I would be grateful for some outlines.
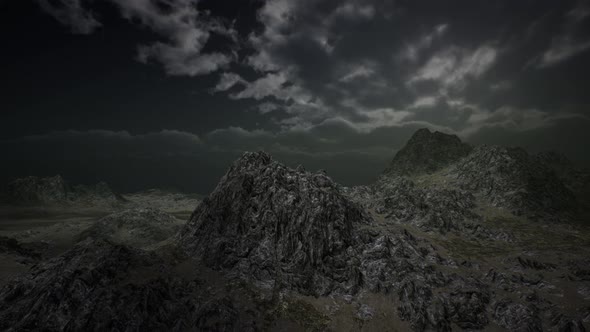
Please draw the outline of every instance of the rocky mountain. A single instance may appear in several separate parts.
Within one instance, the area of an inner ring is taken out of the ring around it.
[[[552,151],[537,153],[534,157],[538,162],[543,164],[552,169],[559,178],[571,191],[577,194],[588,194],[590,191],[590,172],[576,166],[565,156],[563,154]]]
[[[419,129],[396,155],[382,177],[371,187],[376,196],[370,201],[399,200],[399,195],[390,196],[387,188],[403,185],[409,181],[418,184],[419,190],[425,192],[422,196],[438,197],[442,189],[451,197],[456,197],[460,205],[481,205],[508,210],[512,215],[535,219],[544,219],[563,220],[575,215],[578,205],[573,189],[579,189],[584,178],[584,172],[576,172],[566,158],[553,152],[533,155],[521,148],[494,146],[480,146],[473,148],[463,142],[456,136]],[[413,198],[415,191],[401,189],[402,200],[421,201]],[[427,211],[432,212],[431,204],[417,204],[425,207]],[[404,178],[400,183],[399,176]],[[453,209],[445,208],[445,212]]]
[[[125,200],[122,196],[116,193],[104,182],[89,186],[83,185],[69,185],[60,175],[52,177],[39,177],[31,176],[17,179],[8,184],[7,192],[9,201],[12,203],[22,205],[48,205],[71,204],[99,204],[106,205],[124,202]]]
[[[168,212],[184,212],[188,211],[192,212],[200,202],[200,196],[193,194],[188,194],[177,192],[154,189],[144,191],[126,194],[123,196],[129,201],[128,205],[132,207],[143,208],[149,207],[167,211]]]
[[[473,152],[456,164],[450,172],[459,186],[480,195],[488,200],[491,205],[507,208],[515,215],[526,215],[533,218],[547,218],[576,210],[576,200],[574,194],[564,183],[550,166],[538,158],[530,155],[523,149],[494,146],[482,146],[476,148]]]
[[[100,219],[80,235],[80,239],[83,240],[88,238],[109,240],[114,243],[123,244],[134,247],[145,248],[154,245],[171,237],[177,232],[182,223],[173,216],[165,212],[152,208],[138,208],[134,209],[128,209],[108,215]]]
[[[336,288],[347,289],[357,286],[359,279],[358,267],[354,266],[354,256],[351,251],[359,240],[353,229],[353,224],[365,224],[370,222],[370,217],[359,207],[341,195],[336,185],[324,173],[310,173],[301,168],[291,169],[275,161],[265,152],[245,154],[233,164],[212,193],[200,204],[180,234],[179,242],[191,254],[204,257],[207,266],[230,270],[269,287],[276,287],[275,283],[287,285],[303,292],[318,295],[329,293]]]
[[[143,269],[146,276],[163,262],[155,255],[100,240],[84,242],[62,256],[44,263],[34,266],[30,274],[0,289],[0,329],[6,331],[43,330],[47,331],[116,330],[126,331],[135,330],[184,330],[186,323],[194,326],[200,317],[198,312],[192,311],[197,307],[192,296],[197,290],[196,284],[177,280],[165,280],[138,276],[135,283],[125,283],[135,269]],[[187,321],[190,317],[194,321]]]
[[[61,176],[57,175],[58,176],[42,178],[32,176],[16,179],[8,185],[8,192],[9,198],[12,202],[26,204],[49,203],[59,203],[67,201],[69,188]]]
[[[529,209],[541,209],[545,215],[559,216],[562,203],[567,201],[568,188],[550,167],[518,149],[479,147],[462,153],[462,142],[422,130],[417,141],[443,141],[450,146],[434,151],[453,150],[454,157],[438,163],[422,156],[414,161],[423,172],[401,175],[392,170],[371,185],[344,189],[329,178],[325,172],[307,172],[302,166],[292,170],[263,152],[245,153],[229,167],[213,192],[197,206],[187,223],[164,245],[149,245],[171,234],[172,218],[157,210],[135,209],[108,216],[90,228],[74,248],[55,258],[34,265],[29,272],[0,288],[0,329],[62,331],[89,330],[259,331],[274,330],[316,331],[362,330],[373,331],[390,330],[439,331],[463,330],[556,331],[584,331],[590,316],[588,253],[589,239],[579,229],[563,226],[560,234],[543,218],[528,224]],[[134,248],[125,244],[133,238],[147,238],[150,243],[140,243]],[[506,214],[515,218],[501,226]],[[513,208],[525,211],[519,217]]]
[[[457,136],[442,133],[437,131],[433,132],[425,128],[417,130],[403,148],[397,152],[388,168],[384,172],[384,174],[391,175],[403,175],[424,174],[432,173],[445,167],[455,162],[468,155],[473,148],[467,144],[462,142]]]

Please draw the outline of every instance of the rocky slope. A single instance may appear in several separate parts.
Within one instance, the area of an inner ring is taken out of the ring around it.
[[[345,329],[439,331],[488,329],[518,331],[585,331],[585,320],[590,319],[590,273],[586,256],[590,242],[576,229],[563,228],[563,238],[542,238],[557,231],[541,232],[541,221],[526,229],[510,228],[506,237],[491,227],[479,206],[516,189],[495,187],[515,172],[523,181],[516,184],[536,193],[546,193],[544,186],[526,187],[530,180],[547,174],[544,166],[539,170],[528,170],[530,158],[508,155],[518,161],[507,161],[503,151],[493,152],[494,159],[478,149],[439,170],[410,176],[387,175],[371,186],[341,188],[324,173],[288,168],[263,152],[247,153],[233,163],[214,191],[196,208],[188,222],[168,245],[144,250],[113,243],[111,237],[121,229],[148,229],[136,237],[148,237],[169,224],[162,212],[135,210],[109,216],[88,232],[94,234],[57,258],[35,265],[30,272],[0,288],[0,330],[194,330],[237,331],[279,330],[336,331]],[[470,178],[487,173],[496,181],[473,187]],[[559,251],[553,247],[572,248],[576,251]],[[522,162],[526,171],[514,170]],[[542,250],[547,239],[551,251]],[[549,193],[544,199],[559,201]],[[517,219],[519,227],[530,225]]]
[[[25,204],[46,203],[54,203],[63,202],[67,200],[68,187],[62,177],[58,176],[43,178],[28,176],[30,177],[20,178],[15,180],[8,185],[8,194],[9,198],[12,202]]]
[[[553,153],[531,155],[522,149],[494,146],[479,146],[473,149],[461,142],[458,137],[421,129],[414,134],[405,147],[398,152],[384,174],[373,185],[345,188],[345,192],[353,199],[394,221],[411,223],[427,230],[449,231],[454,230],[466,235],[471,233],[498,238],[506,238],[510,235],[485,230],[480,221],[493,215],[504,214],[535,220],[563,221],[575,218],[579,209],[579,201],[571,188],[580,188],[586,173],[575,170],[565,158]]]
[[[182,223],[173,216],[165,212],[151,208],[141,208],[137,209],[130,209],[114,213],[102,218],[82,233],[79,238],[82,240],[89,238],[98,239],[107,239],[113,242],[139,248],[145,248],[154,245],[171,237],[177,232]]]
[[[534,218],[549,218],[576,210],[576,200],[573,193],[559,178],[553,169],[521,148],[510,148],[495,146],[482,146],[477,148],[468,156],[456,164],[450,172],[450,176],[454,178],[459,186],[480,195],[488,200],[491,205],[507,208],[515,215],[524,215]]]
[[[306,293],[325,294],[336,288],[349,289],[358,285],[359,272],[354,265],[354,256],[351,251],[359,240],[353,230],[354,224],[370,223],[370,218],[363,210],[340,194],[336,185],[323,173],[309,173],[302,169],[291,169],[271,159],[270,155],[260,152],[245,154],[231,166],[214,191],[200,204],[187,224],[181,232],[179,241],[186,250],[192,254],[204,257],[207,266],[232,270],[255,281],[274,287],[276,283],[284,284]]]
[[[425,128],[417,130],[404,147],[397,152],[392,161],[389,167],[385,170],[384,174],[391,175],[403,175],[424,174],[432,173],[445,167],[455,162],[468,155],[472,149],[468,144],[462,142],[457,136],[445,134],[437,131],[433,132]]]
[[[129,202],[128,206],[140,208],[156,208],[171,213],[180,213],[188,211],[192,212],[200,202],[199,197],[195,194],[187,194],[156,189],[151,189],[149,190],[126,194],[124,196]]]
[[[351,199],[361,204],[367,209],[384,218],[390,223],[410,224],[418,227],[425,231],[430,231],[442,234],[449,232],[459,233],[466,237],[472,237],[510,241],[510,235],[504,232],[492,230],[482,224],[483,216],[479,215],[476,210],[477,205],[475,196],[470,192],[465,190],[449,188],[426,188],[417,184],[414,180],[404,177],[380,177],[376,183],[370,186],[361,186],[350,188],[343,188],[343,192],[347,194]]]
[[[113,330],[127,331],[138,330],[185,330],[189,327],[216,328],[205,323],[210,319],[207,308],[197,303],[199,287],[197,283],[175,278],[166,280],[158,276],[157,267],[167,264],[156,255],[103,241],[82,243],[67,253],[55,259],[35,266],[29,275],[16,280],[0,290],[0,329],[7,331],[40,330],[50,331]],[[137,270],[143,271],[138,275]]]
[[[8,184],[7,192],[9,202],[14,204],[23,205],[69,205],[73,204],[84,205],[102,205],[106,206],[119,204],[125,202],[124,198],[113,191],[106,183],[102,182],[92,186],[78,185],[69,185],[60,175],[52,177],[40,177],[30,176],[23,178],[19,178]]]

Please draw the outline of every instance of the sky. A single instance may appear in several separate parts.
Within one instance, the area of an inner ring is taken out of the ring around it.
[[[557,150],[582,166],[590,166],[588,147],[590,140],[590,1],[497,0],[404,1],[374,0],[31,0],[27,1],[0,1],[1,118],[0,145],[3,154],[0,181],[28,175],[61,175],[74,184],[106,181],[119,191],[126,192],[158,187],[206,194],[212,190],[231,162],[244,151],[265,150],[278,160],[292,166],[301,164],[309,170],[325,169],[333,179],[344,185],[366,184],[374,180],[417,128],[423,127],[458,135],[468,143],[522,146],[531,151]]]

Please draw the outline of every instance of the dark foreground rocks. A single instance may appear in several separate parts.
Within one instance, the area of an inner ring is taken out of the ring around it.
[[[33,267],[31,273],[7,285],[0,290],[0,329],[4,331],[182,331],[190,330],[219,331],[253,330],[247,326],[255,326],[254,319],[239,315],[230,300],[217,298],[206,290],[199,279],[188,280],[166,270],[172,265],[155,254],[99,240],[82,243],[64,255]]]

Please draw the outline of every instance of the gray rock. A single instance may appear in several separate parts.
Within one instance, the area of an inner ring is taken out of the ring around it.
[[[397,152],[388,168],[383,173],[387,175],[403,175],[426,174],[432,173],[445,167],[455,162],[468,155],[472,148],[467,144],[462,142],[457,136],[442,133],[437,131],[433,132],[425,128],[415,131],[414,134],[403,148]]]
[[[173,236],[179,230],[180,225],[175,217],[165,212],[151,208],[137,208],[114,213],[102,218],[87,229],[79,236],[80,241],[88,238],[101,239],[107,239],[115,243],[127,245],[140,248],[144,248],[165,240]]]
[[[541,319],[540,319],[537,307],[531,303],[527,305],[515,302],[509,299],[503,299],[493,305],[493,317],[497,324],[511,331],[543,331]]]
[[[10,183],[7,189],[8,199],[12,204],[27,205],[68,205],[73,204],[96,205],[111,205],[125,202],[125,199],[120,195],[116,193],[104,182],[89,186],[83,185],[69,185],[60,175],[52,177],[40,177],[30,176],[23,178],[17,179]]]
[[[113,329],[118,327],[122,330],[128,330],[136,324],[140,326],[147,320],[153,319],[162,306],[138,308],[129,307],[122,311],[117,311],[117,300],[124,296],[123,289],[115,286],[119,278],[127,274],[132,266],[150,266],[156,263],[155,256],[132,250],[122,246],[113,245],[107,242],[86,242],[57,258],[34,266],[30,274],[20,278],[0,289],[0,330],[36,330],[59,331]],[[147,298],[147,289],[125,289],[126,296],[143,294],[143,298]],[[139,317],[121,317],[136,310]]]
[[[180,234],[179,242],[190,254],[202,257],[207,265],[214,268],[231,270],[253,281],[272,287],[284,286],[308,294],[320,295],[330,293],[336,289],[349,290],[359,286],[360,271],[355,260],[354,249],[358,241],[353,230],[355,224],[366,224],[371,222],[370,217],[357,205],[347,199],[329,177],[322,173],[307,173],[291,169],[273,160],[264,152],[245,154],[231,166],[214,191],[199,206]]]
[[[451,172],[452,176],[457,180],[462,188],[482,195],[494,206],[508,208],[514,215],[523,215],[535,218],[556,216],[571,212],[576,208],[576,199],[572,192],[565,186],[552,169],[532,157],[524,150],[520,148],[510,148],[495,146],[479,146],[471,154],[456,164]]]
[[[8,185],[8,195],[10,200],[15,203],[24,204],[53,203],[63,202],[67,200],[69,188],[61,176],[57,175],[58,176],[42,178],[32,176],[16,179]]]

